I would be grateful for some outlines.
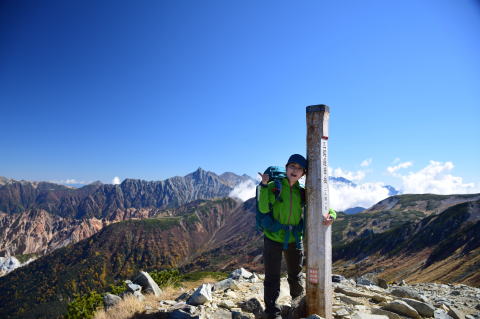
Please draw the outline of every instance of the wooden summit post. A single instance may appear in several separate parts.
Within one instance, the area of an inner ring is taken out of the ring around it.
[[[331,278],[332,274],[331,267],[332,263],[331,238],[331,226],[323,225],[323,215],[327,214],[329,210],[328,171],[328,131],[329,107],[325,105],[314,105],[306,107],[307,131],[307,150],[308,168],[306,182],[306,202],[307,206],[306,219],[306,255],[307,265],[306,288],[307,315],[317,314],[326,319],[332,319],[332,301],[333,295]]]

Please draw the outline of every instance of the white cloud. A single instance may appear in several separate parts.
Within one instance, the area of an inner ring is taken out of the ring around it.
[[[446,194],[452,194],[473,193],[479,191],[478,186],[476,187],[474,183],[464,183],[461,177],[451,175],[449,172],[454,168],[454,164],[451,162],[438,162],[432,160],[426,167],[416,172],[411,172],[406,175],[394,174],[394,175],[402,180],[402,193],[409,193],[419,194],[423,193]]]
[[[388,172],[394,175],[395,177],[395,172],[400,169],[405,168],[407,168],[411,166],[412,164],[412,162],[403,162],[405,163],[401,163],[395,166],[389,167],[387,167]]]
[[[121,183],[121,181],[119,177],[117,176],[115,176],[112,181],[112,184],[117,185]]]
[[[342,177],[347,179],[351,181],[358,181],[362,180],[365,176],[366,175],[365,171],[360,170],[355,172],[346,171],[341,168],[338,168],[329,170],[331,172],[330,175],[336,177]]]
[[[384,184],[379,182],[377,183],[365,183],[354,186],[343,183],[332,182],[329,186],[329,193],[330,207],[336,210],[342,211],[350,208],[359,206],[360,207],[368,208],[380,201],[388,197],[388,189],[384,188]]]
[[[51,183],[62,184],[81,184],[85,185],[90,183],[89,182],[81,181],[74,179],[65,179],[67,180],[62,180],[54,181],[56,180],[50,181]]]
[[[251,198],[255,197],[256,187],[257,184],[252,181],[253,180],[248,180],[239,184],[230,192],[229,197],[241,199],[243,201],[245,201]]]
[[[367,159],[363,161],[362,162],[360,165],[362,167],[368,167],[372,162],[372,158],[368,158],[370,159]]]

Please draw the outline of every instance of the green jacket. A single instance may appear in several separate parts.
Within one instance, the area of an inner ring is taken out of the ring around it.
[[[301,191],[301,187],[297,181],[291,188],[287,178],[283,178],[282,181],[282,188],[280,196],[281,200],[275,200],[275,195],[273,190],[275,187],[275,182],[269,182],[267,186],[259,186],[258,203],[258,208],[261,213],[268,213],[270,210],[270,205],[272,205],[274,219],[285,225],[298,225],[303,215],[303,211]],[[285,230],[280,230],[277,232],[270,232],[266,230],[264,232],[267,238],[277,242],[283,243],[285,239]],[[295,242],[294,236],[290,236],[289,243]]]

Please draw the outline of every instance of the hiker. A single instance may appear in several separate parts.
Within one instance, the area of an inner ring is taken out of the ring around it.
[[[301,273],[304,255],[302,242],[303,228],[303,210],[305,203],[305,190],[298,182],[300,178],[306,174],[307,162],[301,154],[292,154],[288,160],[286,167],[286,177],[269,182],[270,177],[268,173],[260,174],[262,180],[257,192],[258,207],[259,213],[266,214],[271,213],[273,220],[269,222],[273,227],[262,227],[264,234],[264,250],[263,254],[265,271],[264,289],[265,311],[269,319],[281,319],[280,309],[276,303],[280,292],[280,281],[282,254],[285,255],[291,298],[296,298],[304,293],[304,289],[301,284]],[[329,225],[333,223],[333,218],[329,213],[324,219],[324,224]]]

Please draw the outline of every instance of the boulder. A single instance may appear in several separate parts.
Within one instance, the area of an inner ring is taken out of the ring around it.
[[[426,303],[413,299],[405,298],[400,299],[405,302],[416,310],[421,316],[426,317],[433,317],[434,315],[435,308],[433,305]]]
[[[169,314],[167,318],[170,319],[199,319],[199,316],[197,315],[193,315],[185,312],[181,310],[175,310]]]
[[[156,296],[158,297],[161,295],[161,291],[158,285],[147,272],[141,271],[133,281],[138,284],[142,287],[142,291],[146,293],[152,293]]]
[[[251,317],[252,315],[254,319],[255,317],[253,315],[245,314],[240,311],[232,311],[231,314],[231,318],[234,319],[249,319],[253,318]]]
[[[233,299],[237,299],[238,297],[237,293],[236,293],[233,291],[230,290],[226,292],[225,295],[230,298]]]
[[[376,284],[366,277],[362,276],[361,276],[356,279],[356,284],[360,285],[364,285],[368,286],[370,285],[374,285]]]
[[[350,315],[349,311],[344,307],[341,308],[336,311],[335,310],[334,316],[337,317],[345,317]]]
[[[238,289],[238,285],[236,283],[232,278],[229,278],[215,283],[213,286],[213,290],[216,291],[223,291],[228,289],[232,289],[233,290]]]
[[[107,309],[114,306],[116,304],[122,300],[121,297],[118,296],[113,294],[107,293],[103,298],[104,305],[106,309]]]
[[[135,293],[137,291],[141,292],[142,288],[140,285],[136,284],[135,284],[131,281],[130,280],[126,280],[125,282],[127,285],[127,291],[125,292],[131,293]]]
[[[256,315],[261,315],[259,314],[263,313],[264,309],[261,303],[258,299],[254,297],[245,302],[240,304],[241,309],[246,312],[252,313]]]
[[[415,299],[423,302],[427,302],[427,300],[417,292],[414,290],[410,288],[406,287],[402,287],[394,289],[391,292],[391,294],[398,297],[405,298]]]
[[[260,280],[256,274],[254,273],[252,277],[249,278],[249,282],[254,283],[256,283],[260,281]]]
[[[334,290],[335,292],[344,294],[345,295],[352,297],[359,297],[372,298],[373,296],[372,294],[364,293],[352,288],[346,286],[338,285]]]
[[[170,311],[177,310],[181,310],[184,312],[192,314],[193,313],[196,311],[196,307],[194,306],[189,305],[184,302],[180,302],[174,305],[170,308]]]
[[[438,308],[442,308],[443,305],[445,311],[447,312],[449,311],[449,307],[452,306],[451,301],[444,298],[436,298],[435,301],[435,306]]]
[[[202,284],[190,297],[187,302],[189,304],[195,306],[201,305],[206,303],[207,302],[212,301],[212,288],[213,288],[211,284]]]
[[[138,300],[143,302],[145,299],[144,295],[140,292],[142,291],[135,291],[133,294]]]
[[[379,287],[386,289],[388,289],[388,284],[386,280],[381,278],[377,278],[377,283]]]
[[[333,274],[332,277],[332,282],[340,283],[341,282],[347,279],[345,277],[341,275]]]
[[[340,295],[337,297],[341,300],[340,301],[346,304],[355,306],[356,305],[364,305],[361,302],[344,295]]]
[[[405,302],[401,300],[395,300],[382,307],[382,309],[394,312],[401,315],[416,319],[421,319],[421,317],[417,311],[412,307]]]
[[[388,301],[387,300],[387,298],[385,296],[376,294],[377,295],[373,295],[371,298],[374,302],[379,303]]]
[[[178,302],[182,301],[186,301],[190,298],[190,294],[186,292],[183,293],[174,300]]]
[[[219,307],[221,307],[229,310],[235,307],[236,306],[234,302],[230,300],[226,299],[228,300],[223,300],[219,305]]]
[[[232,314],[230,311],[223,309],[216,309],[216,310],[209,314],[208,317],[208,318],[215,319],[230,319],[232,318]]]
[[[452,317],[447,314],[447,312],[442,309],[436,309],[434,312],[434,318],[437,319],[453,319]]]
[[[390,319],[402,319],[402,317],[396,313],[387,310],[376,308],[372,308],[371,310],[372,314],[382,315],[386,316]]]
[[[355,312],[352,316],[351,318],[354,319],[389,319],[389,317],[384,315],[380,315],[372,314],[364,312]]]
[[[461,311],[458,309],[454,307],[448,307],[451,309],[446,313],[454,319],[465,319],[465,314]]]
[[[250,272],[249,272],[243,268],[241,268],[236,270],[231,273],[230,278],[237,279],[248,279],[252,277],[254,275]]]

